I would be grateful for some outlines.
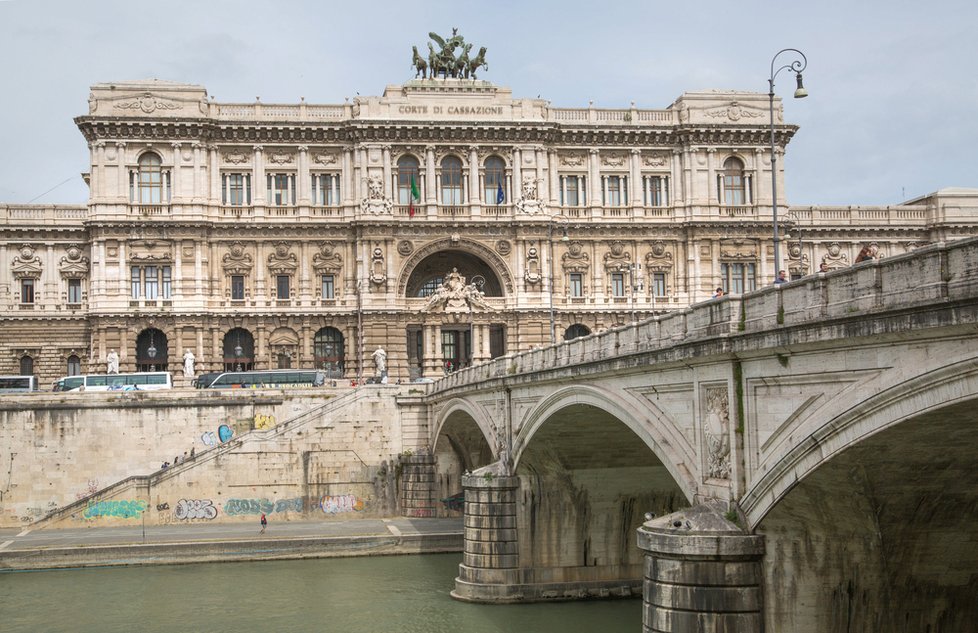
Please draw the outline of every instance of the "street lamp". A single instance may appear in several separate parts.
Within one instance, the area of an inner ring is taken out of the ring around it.
[[[777,164],[775,140],[774,113],[774,81],[777,75],[783,70],[788,69],[796,74],[797,87],[794,93],[794,98],[803,98],[808,96],[807,90],[803,87],[802,72],[807,66],[807,59],[801,51],[791,48],[780,50],[772,59],[769,83],[769,102],[771,157],[772,189],[773,235],[775,261],[775,277],[779,274],[781,267],[779,244],[778,225]],[[775,69],[776,60],[784,53],[795,53],[801,58]]]
[[[549,258],[549,300],[550,322],[551,345],[556,344],[556,327],[554,297],[554,261],[555,257],[553,236],[554,222],[557,216],[551,216],[548,228]],[[560,241],[564,243],[568,242],[569,238],[566,227],[562,227],[562,234]]]

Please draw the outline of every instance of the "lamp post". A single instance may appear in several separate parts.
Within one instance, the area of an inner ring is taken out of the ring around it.
[[[555,220],[558,216],[551,216],[548,226],[549,262],[549,301],[550,323],[551,345],[556,345],[556,325],[554,299],[554,261],[555,257],[553,233]],[[563,229],[560,241],[565,243],[569,241],[566,228]]]
[[[802,73],[807,66],[807,59],[801,51],[791,48],[780,50],[772,59],[769,86],[770,140],[771,148],[772,200],[773,228],[773,237],[775,261],[775,278],[780,271],[781,265],[778,224],[777,165],[775,138],[774,101],[774,80],[781,71],[787,69],[795,73],[797,82],[797,87],[794,93],[794,98],[803,98],[808,96],[807,90],[803,87]],[[801,58],[774,69],[777,59],[784,53],[794,53]]]

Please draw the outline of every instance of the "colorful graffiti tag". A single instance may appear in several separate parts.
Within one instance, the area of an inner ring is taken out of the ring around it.
[[[221,443],[225,443],[232,438],[234,433],[232,429],[226,424],[221,424],[218,429],[218,437]]]
[[[206,432],[201,435],[201,440],[204,445],[209,446],[213,446],[217,444],[217,439],[216,435],[212,432]]]
[[[275,425],[275,416],[268,414],[255,414],[253,421],[255,430],[263,430],[271,428]]]
[[[147,507],[147,502],[143,500],[108,500],[106,501],[90,502],[86,508],[83,515],[87,519],[103,517],[122,518],[126,519],[135,518],[140,518]]]
[[[217,515],[217,508],[213,506],[213,501],[208,499],[181,499],[177,504],[174,513],[175,518],[179,520],[187,520],[198,519],[213,520]]]
[[[320,500],[320,506],[323,512],[327,514],[333,514],[353,512],[361,512],[365,507],[365,502],[352,494],[344,495],[324,495]]]
[[[302,497],[274,501],[266,499],[230,499],[225,502],[224,511],[228,516],[267,514],[287,512],[303,512],[305,505]]]

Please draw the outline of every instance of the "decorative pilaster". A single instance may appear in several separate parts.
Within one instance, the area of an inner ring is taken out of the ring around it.
[[[643,632],[723,631],[727,633],[761,633],[763,625],[762,598],[764,536],[747,534],[725,518],[719,505],[704,504],[649,521],[638,530],[638,545],[645,553]]]

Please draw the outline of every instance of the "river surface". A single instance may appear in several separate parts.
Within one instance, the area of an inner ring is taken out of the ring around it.
[[[641,599],[492,606],[457,602],[450,597],[460,558],[458,554],[428,555],[136,567],[0,573],[0,629],[3,633],[50,632],[97,633],[155,633],[194,632],[263,633],[323,631],[342,633],[572,633],[595,631],[601,633],[639,633],[641,629]]]

